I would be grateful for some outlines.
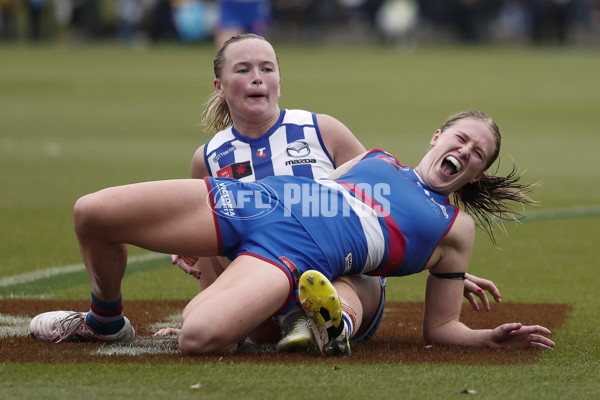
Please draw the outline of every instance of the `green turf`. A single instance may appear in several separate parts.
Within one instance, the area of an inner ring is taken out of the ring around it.
[[[348,398],[404,398],[424,399],[461,398],[463,389],[476,390],[480,399],[524,398],[564,399],[597,397],[600,356],[599,306],[596,249],[598,238],[600,191],[596,154],[600,145],[598,122],[600,53],[568,49],[492,48],[427,48],[409,52],[385,48],[299,47],[281,44],[277,46],[283,74],[281,107],[304,108],[333,115],[349,126],[367,147],[381,147],[397,155],[404,164],[415,164],[427,148],[428,138],[448,115],[464,109],[479,108],[497,120],[504,135],[501,170],[509,168],[513,158],[530,181],[544,181],[534,196],[542,206],[527,209],[534,218],[520,225],[506,224],[510,237],[498,232],[497,248],[480,233],[472,261],[472,272],[496,281],[507,302],[556,302],[573,304],[573,311],[564,326],[553,336],[558,346],[533,365],[493,367],[452,365],[347,365],[335,370],[329,363],[305,365],[237,365],[226,363],[187,365],[32,365],[0,364],[0,398],[103,398],[105,393],[114,398],[257,398],[325,398],[349,388]],[[0,263],[0,278],[81,262],[72,228],[71,209],[78,196],[113,184],[188,176],[192,152],[209,137],[198,126],[203,103],[211,91],[213,46],[168,46],[144,51],[112,46],[70,49],[50,45],[38,47],[0,47]],[[131,268],[124,282],[124,296],[129,299],[173,299],[193,296],[196,282],[170,265],[166,257]],[[85,300],[90,292],[82,271],[41,282],[0,286],[0,296],[22,295]],[[387,298],[396,301],[422,301],[424,275],[390,281]],[[209,387],[189,389],[198,382]]]
[[[337,393],[346,393],[344,398],[357,399],[459,399],[466,395],[465,390],[476,391],[474,398],[497,399],[548,399],[597,398],[598,384],[581,369],[582,364],[598,366],[598,361],[587,360],[576,365],[566,365],[562,368],[548,368],[545,364],[526,367],[458,367],[450,365],[389,365],[337,366],[329,364],[255,365],[224,363],[189,365],[142,365],[138,364],[112,365],[90,364],[60,365],[60,379],[54,365],[0,365],[0,372],[5,379],[0,383],[0,389],[8,398],[37,399],[41,391],[45,399],[77,398],[84,391],[86,399],[127,398],[228,399],[325,399]],[[24,382],[20,385],[10,383],[13,379]],[[191,388],[200,383],[200,388]]]

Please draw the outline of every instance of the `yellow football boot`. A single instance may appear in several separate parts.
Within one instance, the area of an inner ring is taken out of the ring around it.
[[[310,318],[311,326],[317,344],[322,354],[327,355],[337,355],[350,356],[350,351],[349,339],[347,333],[347,329],[342,319],[342,310],[340,301],[336,291],[332,284],[321,272],[310,270],[304,273],[300,278],[298,285],[300,302],[302,307]]]

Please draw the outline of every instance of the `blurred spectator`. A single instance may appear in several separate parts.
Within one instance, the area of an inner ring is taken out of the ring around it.
[[[452,11],[452,19],[457,30],[460,39],[469,42],[480,42],[489,40],[489,30],[491,22],[498,16],[502,4],[502,0],[454,0]]]
[[[418,0],[418,6],[421,18],[430,23],[434,25],[438,25],[445,24],[449,17],[451,5],[448,0]]]
[[[549,34],[551,39],[556,39],[559,44],[566,44],[569,39],[569,33],[571,25],[573,0],[550,0],[548,5],[549,9],[549,20],[550,30]]]
[[[531,28],[530,35],[534,43],[539,44],[546,42],[556,41],[561,44],[565,44],[568,40],[571,15],[572,0],[527,0],[527,3],[531,19]]]
[[[519,40],[528,35],[528,25],[526,16],[525,7],[522,0],[504,0],[503,5],[499,14],[493,24],[493,34],[495,38],[501,41],[512,40]]]
[[[77,39],[88,39],[96,35],[100,20],[99,15],[99,0],[72,0],[72,5],[71,26]]]
[[[54,0],[54,8],[56,21],[61,29],[73,40],[77,42],[95,38],[100,32],[100,23],[99,0]]]
[[[29,35],[32,40],[37,41],[41,40],[42,36],[42,14],[43,10],[46,0],[26,0],[27,9],[28,13],[29,25]]]
[[[337,4],[337,0],[273,0],[273,19],[281,28],[278,38],[284,37],[287,40],[311,42],[320,40],[324,35],[325,28],[335,27],[340,21]]]
[[[378,30],[382,35],[385,41],[404,45],[413,44],[412,36],[414,36],[414,32],[419,22],[419,10],[417,2],[413,0],[386,0],[379,9],[376,15],[376,26]]]
[[[387,0],[337,0],[339,4],[343,6],[350,14],[351,23],[356,23],[365,24],[366,28],[376,29],[376,17],[381,6]]]
[[[72,13],[72,7],[71,0],[54,0],[54,12],[56,21],[59,27],[64,28],[68,27],[70,24]]]
[[[196,42],[201,41],[213,35],[214,17],[215,12],[209,3],[199,0],[187,0],[185,1],[180,1],[176,4],[173,16],[176,30],[180,39],[186,42]]]
[[[600,0],[573,0],[573,3],[571,11],[572,13],[572,23],[580,26],[585,28],[589,28],[594,22],[594,13],[598,13],[600,6]]]
[[[149,32],[151,40],[156,43],[164,39],[171,39],[177,36],[174,24],[173,15],[173,8],[170,0],[157,0],[152,7],[150,14],[149,25]]]
[[[225,41],[234,36],[245,33],[254,33],[264,37],[268,37],[271,21],[271,0],[218,0],[218,8],[217,12],[218,18],[214,35],[216,49],[220,49]]]
[[[0,0],[0,39],[5,40],[10,40],[15,39],[17,34],[15,13],[16,15],[16,0]]]
[[[213,40],[217,48],[230,37],[241,33],[252,32],[268,37],[272,29],[277,33],[277,39],[282,41],[371,43],[378,40],[391,43],[415,45],[422,41],[451,43],[456,38],[467,42],[518,41],[528,39],[537,44],[550,43],[600,43],[600,0],[0,0],[0,40],[13,40],[22,35],[37,41],[44,36],[55,35],[76,41],[116,37],[121,40],[143,42],[147,35],[155,42],[162,40],[179,40],[189,42]],[[53,8],[57,24],[43,16]]]
[[[125,41],[130,41],[135,37],[139,29],[139,26],[144,16],[146,9],[151,2],[148,0],[117,0],[115,10],[117,18],[118,34],[117,33],[119,39]]]

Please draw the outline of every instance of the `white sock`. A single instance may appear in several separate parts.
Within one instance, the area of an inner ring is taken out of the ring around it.
[[[342,315],[342,320],[346,325],[348,338],[350,338],[352,336],[353,330],[353,326],[351,318],[350,318],[346,312],[343,312]]]

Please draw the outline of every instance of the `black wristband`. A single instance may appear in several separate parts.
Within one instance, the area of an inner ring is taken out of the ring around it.
[[[430,271],[429,273],[432,275],[441,279],[461,280],[465,280],[466,278],[466,273],[462,272],[458,273],[435,273]]]

